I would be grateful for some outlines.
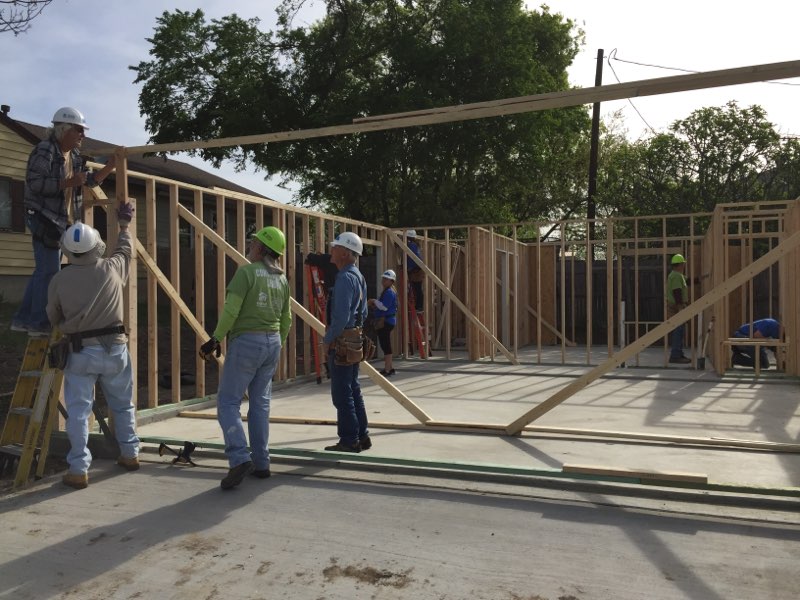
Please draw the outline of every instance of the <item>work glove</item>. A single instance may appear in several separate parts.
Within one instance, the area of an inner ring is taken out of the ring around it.
[[[211,360],[215,353],[218,359],[221,355],[221,346],[219,340],[212,336],[208,341],[201,346],[200,350],[199,355],[203,360],[207,361]]]
[[[125,204],[120,204],[117,210],[117,215],[119,223],[123,225],[127,225],[131,222],[134,210],[133,206],[130,202],[126,202]]]

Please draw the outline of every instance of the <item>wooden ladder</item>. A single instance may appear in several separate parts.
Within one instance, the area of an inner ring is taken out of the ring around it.
[[[36,478],[42,478],[52,430],[57,417],[57,412],[63,379],[63,371],[49,367],[48,354],[50,341],[47,337],[29,339],[22,364],[0,440],[0,472],[17,460],[18,462],[13,488],[17,489],[27,484],[33,463],[36,462]]]
[[[323,275],[320,268],[314,265],[306,265],[308,278],[309,288],[312,291],[310,296],[312,313],[321,323],[326,324],[326,313],[327,297],[323,281]],[[316,374],[316,380],[317,384],[321,384],[322,380],[321,369],[321,363],[325,363],[327,371],[327,357],[320,357],[320,343],[316,330],[311,326],[311,344],[313,352]]]

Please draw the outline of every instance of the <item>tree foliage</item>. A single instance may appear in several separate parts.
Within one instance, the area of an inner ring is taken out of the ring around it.
[[[258,19],[244,20],[234,15],[207,22],[202,12],[163,12],[151,40],[150,59],[132,68],[143,85],[139,102],[153,143],[219,138],[345,124],[355,118],[549,92],[568,88],[566,69],[576,55],[583,36],[570,21],[547,10],[528,11],[519,0],[327,0],[327,16],[308,27],[293,27],[292,18],[298,2],[282,3],[276,32],[261,32]],[[551,216],[586,199],[583,169],[587,145],[588,115],[581,107],[465,122],[274,144],[203,150],[197,153],[215,163],[231,158],[241,168],[248,164],[299,183],[299,202],[355,218],[389,225],[512,221]]]
[[[53,0],[0,0],[0,33],[11,32],[16,36],[29,30],[34,19],[39,16],[46,6],[50,4]]]
[[[800,193],[800,142],[796,139],[782,139],[762,108],[756,105],[743,109],[733,100],[722,107],[706,107],[693,112],[687,118],[674,121],[669,132],[632,142],[619,135],[609,134],[604,135],[602,161],[598,184],[598,203],[603,205],[607,214],[636,215],[699,212],[711,212],[717,203],[745,202],[796,198]]]

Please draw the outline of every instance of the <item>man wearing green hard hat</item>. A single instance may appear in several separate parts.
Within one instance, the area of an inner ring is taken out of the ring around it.
[[[668,276],[666,289],[667,317],[671,318],[688,305],[689,298],[687,281],[684,274],[686,261],[682,254],[674,254],[671,259],[671,270]],[[677,364],[687,364],[692,361],[683,354],[683,343],[685,324],[683,322],[672,331],[670,341],[671,350],[669,362]]]
[[[290,288],[280,261],[286,249],[285,235],[277,227],[269,226],[258,230],[251,239],[247,256],[250,263],[239,267],[226,289],[226,300],[213,335],[201,348],[200,354],[206,361],[221,355],[220,340],[228,336],[228,351],[219,384],[217,401],[218,420],[222,429],[230,470],[221,483],[222,489],[230,489],[239,485],[249,473],[261,479],[271,476],[268,447],[269,419],[272,379],[277,367],[281,349],[287,338],[291,324],[290,301]],[[248,419],[249,451],[240,413],[241,402],[246,391],[249,397]]]

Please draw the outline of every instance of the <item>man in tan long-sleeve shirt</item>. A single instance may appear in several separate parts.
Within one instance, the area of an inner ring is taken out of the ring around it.
[[[65,427],[72,447],[67,456],[69,471],[63,478],[64,484],[77,489],[88,487],[88,471],[92,458],[88,448],[88,418],[92,411],[95,384],[99,382],[114,418],[115,434],[121,450],[117,463],[129,471],[138,469],[139,440],[135,431],[135,416],[132,401],[133,384],[132,369],[123,326],[123,290],[128,278],[132,244],[128,228],[132,215],[132,206],[126,202],[118,208],[120,230],[117,247],[109,258],[101,258],[106,248],[98,231],[80,222],[71,226],[62,237],[61,246],[71,265],[54,276],[49,286],[47,312],[51,324],[70,338],[71,349],[64,371],[64,396],[68,417]]]

